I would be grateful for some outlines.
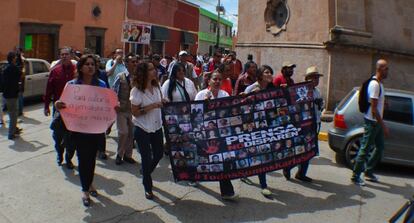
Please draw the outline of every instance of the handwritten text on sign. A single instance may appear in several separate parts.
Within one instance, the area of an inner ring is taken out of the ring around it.
[[[105,88],[87,85],[67,84],[61,96],[60,100],[66,104],[66,108],[60,111],[65,124],[68,130],[77,132],[88,133],[92,133],[96,134],[105,132],[110,125],[115,121],[116,117],[115,107],[118,103],[117,97],[114,91]]]

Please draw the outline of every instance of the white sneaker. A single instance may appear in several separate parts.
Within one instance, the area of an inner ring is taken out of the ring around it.
[[[269,189],[265,188],[264,189],[263,188],[261,192],[263,196],[268,197],[272,195],[272,193]]]
[[[199,184],[197,181],[190,181],[186,183],[188,184],[188,186],[196,187],[200,185]]]
[[[365,180],[373,182],[378,182],[379,181],[377,176],[376,176],[373,174],[366,174],[364,175],[365,179]]]
[[[239,197],[238,194],[235,194],[231,195],[223,195],[221,196],[223,200],[233,201],[237,199]]]

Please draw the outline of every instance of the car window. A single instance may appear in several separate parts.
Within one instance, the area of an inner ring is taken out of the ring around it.
[[[50,72],[49,71],[45,63],[36,61],[34,61],[32,62],[33,74],[34,74],[46,72]]]
[[[30,75],[31,74],[30,71],[30,66],[28,61],[25,61],[25,65],[24,69],[25,73],[23,74],[27,75]]]
[[[408,124],[412,125],[413,123],[413,106],[412,101],[410,98],[394,96],[386,96],[385,98],[384,115],[384,120],[385,120],[406,124]]]
[[[342,99],[337,108],[338,110],[339,111],[343,109],[345,105],[347,105],[350,101],[350,100],[352,97],[357,91],[358,90],[354,89],[352,90]]]

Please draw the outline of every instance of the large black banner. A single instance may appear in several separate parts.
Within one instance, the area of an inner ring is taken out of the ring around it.
[[[216,180],[240,178],[276,170],[307,161],[317,154],[318,149],[313,99],[313,86],[309,83],[302,83],[286,88],[280,88],[253,93],[243,97],[239,96],[187,103],[170,103],[163,107],[164,126],[166,138],[170,147],[170,156],[174,178],[178,180],[217,181]]]

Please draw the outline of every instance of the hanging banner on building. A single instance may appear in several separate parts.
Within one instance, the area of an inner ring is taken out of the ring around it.
[[[60,100],[66,104],[66,108],[60,110],[61,115],[67,129],[71,131],[86,133],[92,133],[94,134],[103,133],[107,130],[109,126],[113,124],[116,118],[116,113],[114,108],[118,105],[118,98],[114,91],[110,89],[87,85],[67,84],[62,93]]]
[[[125,21],[123,24],[122,33],[122,42],[134,43],[143,44],[150,44],[151,36],[151,25],[142,24],[134,22]]]
[[[233,179],[255,175],[288,167],[307,161],[318,153],[318,149],[313,99],[313,86],[309,83],[301,83],[287,88],[281,88],[254,93],[244,97],[238,96],[205,101],[197,101],[189,103],[170,103],[164,106],[164,126],[167,140],[170,147],[170,156],[174,178],[178,180],[214,181],[226,179]]]

